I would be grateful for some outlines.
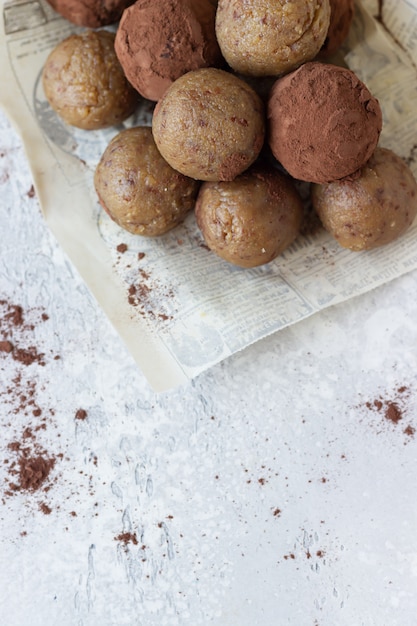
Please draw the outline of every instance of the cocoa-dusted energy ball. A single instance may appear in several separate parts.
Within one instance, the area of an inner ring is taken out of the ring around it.
[[[206,182],[202,184],[195,208],[197,222],[208,247],[221,258],[233,264],[246,268],[260,266],[273,260],[289,246],[299,233],[303,215],[303,205],[299,195],[290,179],[274,169],[266,169],[255,166],[231,182]]]
[[[263,103],[254,90],[242,80],[228,72],[213,68],[206,68],[187,73],[175,81],[155,107],[152,126],[155,141],[161,153],[171,166],[186,175],[196,179],[207,181],[232,180],[250,166],[256,159],[263,145],[265,128]]]
[[[120,18],[125,8],[135,0],[48,0],[49,4],[63,17],[74,24],[90,28],[97,28],[116,23]]]
[[[219,66],[223,61],[215,33],[215,7],[210,0],[138,0],[123,13],[116,35],[115,46],[117,55],[128,79],[142,96],[153,101],[159,100],[171,83],[185,73],[202,67]]]
[[[163,234],[182,222],[186,215],[194,206],[200,183],[172,169],[161,156],[155,145],[150,127],[135,127],[122,131],[111,140],[97,165],[94,177],[94,184],[100,203],[113,220],[124,229],[134,234],[146,236],[157,236]]]
[[[88,30],[80,34],[71,35],[57,45],[50,53],[43,68],[42,78],[45,95],[50,105],[65,122],[73,126],[86,130],[100,129],[112,126],[121,122],[134,112],[138,101],[138,94],[127,81],[114,50],[114,34],[104,30],[94,31]]]
[[[382,113],[378,101],[353,71],[333,65],[317,62],[308,62],[293,72],[277,80],[272,88],[267,107],[269,144],[275,157],[294,178],[308,182],[323,183],[357,175],[359,170],[371,156],[377,145],[382,127]]]
[[[216,16],[216,34],[223,56],[232,68],[239,73],[255,76],[279,76],[292,70],[315,57],[324,43],[330,21],[330,9],[329,0],[294,0],[290,2],[283,2],[279,0],[219,0]]]
[[[313,205],[324,226],[340,245],[355,251],[368,250],[390,243],[406,232],[414,220],[417,213],[417,184],[410,169],[402,159],[390,150],[378,147],[367,163],[361,170],[360,176],[352,181],[338,181],[323,185],[312,185],[311,193]]]
[[[320,58],[325,58],[330,56],[337,52],[337,51],[347,38],[354,16],[354,0],[330,0],[330,7],[331,11],[330,16],[330,22],[329,27],[325,41],[320,51]]]

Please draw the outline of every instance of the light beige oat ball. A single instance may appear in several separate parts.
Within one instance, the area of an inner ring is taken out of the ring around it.
[[[162,155],[171,166],[187,176],[205,181],[232,180],[250,166],[258,156],[263,145],[265,132],[265,116],[263,103],[254,90],[244,81],[231,73],[213,68],[204,68],[189,72],[176,80],[169,88],[155,107],[152,125],[155,142]]]
[[[164,234],[183,221],[186,215],[194,206],[199,187],[199,182],[184,176],[170,167],[161,156],[155,145],[150,127],[136,127],[122,131],[112,139],[103,154],[95,170],[94,183],[99,200],[104,209],[117,224],[133,234],[145,236],[156,236]]]
[[[216,34],[223,56],[231,67],[239,73],[255,76],[279,76],[296,68],[317,55],[325,41],[330,21],[330,7],[329,0],[219,0],[216,16]]]
[[[360,176],[352,181],[337,181],[326,184],[313,184],[311,192],[313,206],[326,229],[338,242],[341,246],[355,251],[368,250],[385,245],[395,240],[407,231],[415,219],[417,212],[417,184],[410,169],[404,161],[391,150],[378,147],[366,165],[362,167]]]
[[[127,81],[114,49],[115,34],[105,30],[87,30],[79,34],[71,35],[59,43],[50,53],[45,63],[42,74],[43,89],[50,106],[67,124],[86,130],[94,130],[106,128],[120,123],[132,114],[138,103],[138,94]]]
[[[221,258],[237,266],[248,268],[263,265],[272,261],[290,245],[299,233],[303,215],[303,206],[302,201],[291,179],[277,170],[256,165],[237,177],[234,181],[224,182],[206,182],[201,186],[195,209],[197,222],[208,247]]]

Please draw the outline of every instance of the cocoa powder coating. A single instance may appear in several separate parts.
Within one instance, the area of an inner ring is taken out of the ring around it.
[[[329,27],[325,41],[320,51],[320,57],[325,57],[330,56],[336,52],[347,38],[354,16],[354,0],[330,0],[330,6],[331,10]]]
[[[119,20],[124,10],[133,0],[48,0],[49,4],[62,16],[76,25],[93,28],[113,24]]]
[[[115,50],[128,80],[143,97],[157,102],[170,85],[184,73],[203,67],[220,66],[222,58],[215,34],[215,8],[209,0],[138,0],[124,12],[116,34]]]
[[[359,170],[368,160],[376,148],[382,127],[382,114],[378,101],[352,71],[338,66],[317,62],[310,62],[275,82],[268,103],[268,139],[273,154],[294,178],[308,182],[325,183],[359,175]]]

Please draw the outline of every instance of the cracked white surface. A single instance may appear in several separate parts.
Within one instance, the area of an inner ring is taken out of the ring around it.
[[[5,393],[19,370],[25,379],[36,380],[36,404],[51,417],[38,439],[51,454],[63,453],[54,466],[52,488],[46,493],[19,491],[3,498],[0,516],[0,576],[2,621],[7,625],[114,626],[224,625],[229,626],[333,626],[414,624],[417,607],[417,508],[414,485],[417,468],[416,404],[417,392],[417,272],[412,272],[368,294],[320,313],[239,353],[179,389],[155,395],[64,254],[46,228],[35,197],[30,197],[31,179],[19,139],[0,114],[0,298],[22,306],[25,311],[44,310],[50,318],[36,326],[30,338],[45,356],[47,365],[23,367],[0,352],[1,456],[8,459],[8,445],[24,427],[27,419]],[[373,402],[397,402],[402,418],[395,424]],[[0,463],[2,494],[6,489],[8,464]],[[117,539],[124,532],[135,536],[137,543]],[[85,421],[74,418],[80,406],[88,413]],[[38,509],[42,500],[52,509],[49,515]]]

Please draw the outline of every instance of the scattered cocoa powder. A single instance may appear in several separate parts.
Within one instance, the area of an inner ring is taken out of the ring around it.
[[[400,409],[396,403],[394,402],[389,402],[386,407],[385,412],[385,418],[396,424],[402,419],[402,413]]]
[[[136,534],[137,533],[127,532],[123,532],[116,536],[115,539],[116,540],[126,545],[129,543],[133,543],[134,545],[138,545],[138,540]]]
[[[143,316],[154,320],[167,321],[173,317],[161,310],[166,305],[166,302],[174,297],[174,293],[172,289],[164,289],[158,280],[152,278],[149,273],[143,269],[139,269],[138,274],[138,280],[128,286],[128,303],[132,306]]]
[[[47,515],[51,514],[52,510],[46,503],[42,502],[41,504],[40,502],[39,509],[46,515]]]
[[[284,560],[288,560],[289,559],[293,560],[297,559],[295,554],[291,552],[283,556]],[[315,556],[319,558],[324,558],[325,554],[324,550],[320,549],[316,551]],[[311,554],[310,550],[307,549],[305,552],[305,556],[307,559],[311,559],[313,555]]]
[[[3,460],[7,466],[7,477],[5,481],[4,496],[9,498],[19,492],[31,493],[48,491],[52,484],[51,473],[61,455],[49,453],[37,440],[37,433],[46,429],[49,417],[54,413],[53,409],[41,407],[37,401],[37,391],[38,379],[35,367],[47,365],[46,353],[34,344],[34,332],[38,324],[47,322],[49,315],[39,307],[24,310],[22,306],[4,299],[0,299],[0,373],[9,374],[9,381],[4,388],[0,388],[0,400],[6,410],[5,414],[14,415],[21,418],[15,424],[8,424],[8,431],[13,438],[6,445],[5,449],[8,456]],[[44,502],[39,502],[38,507],[41,512],[49,514],[52,508]]]
[[[411,390],[409,386],[401,384],[391,393],[387,392],[370,401],[365,402],[366,407],[370,412],[375,412],[383,417],[388,422],[396,426],[405,419],[408,413],[408,404],[411,397]],[[402,431],[409,437],[413,437],[415,432],[415,427],[409,424]]]
[[[12,350],[13,354],[13,359],[22,363],[27,366],[31,365],[35,362],[42,366],[45,366],[45,357],[44,353],[39,353],[34,345],[27,348],[16,348]]]
[[[12,492],[21,490],[34,491],[40,489],[48,479],[50,473],[55,465],[56,458],[48,456],[47,452],[39,447],[36,443],[32,446],[22,446],[20,441],[15,441],[8,444],[8,449],[18,455],[18,458],[10,464],[9,471],[9,475],[17,480],[9,480],[9,488]],[[22,435],[23,440],[26,438]]]
[[[0,303],[1,306],[6,309],[2,317],[2,322],[4,323],[8,322],[8,329],[6,326],[6,331],[13,327],[23,326],[24,321],[23,318],[23,310],[21,306],[12,304],[5,300],[1,300]]]
[[[87,411],[81,408],[77,410],[75,415],[75,419],[80,420],[85,420],[87,417]]]
[[[12,352],[13,348],[13,344],[9,341],[1,341],[0,344],[0,351],[8,353]]]

